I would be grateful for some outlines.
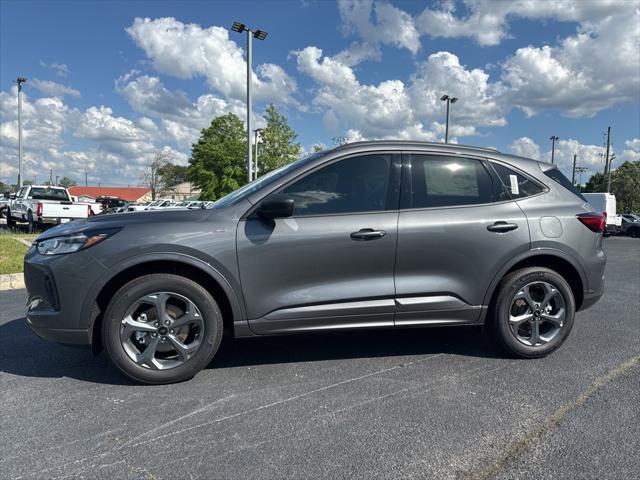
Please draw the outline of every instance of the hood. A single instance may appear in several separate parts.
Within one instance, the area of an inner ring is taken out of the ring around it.
[[[211,209],[207,210],[203,209],[193,210],[179,210],[155,210],[114,214],[106,214],[93,216],[87,219],[75,220],[65,224],[61,224],[46,231],[36,238],[36,240],[45,240],[45,239],[91,231],[111,229],[119,229],[131,224],[156,223],[168,223],[199,222],[209,217],[215,211]]]

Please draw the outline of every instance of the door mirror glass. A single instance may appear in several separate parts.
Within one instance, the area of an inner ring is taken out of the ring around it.
[[[16,194],[10,194],[9,197],[10,199],[15,200],[16,198]]]
[[[290,217],[293,213],[294,209],[294,200],[284,195],[273,195],[262,201],[257,211],[258,215],[264,218],[270,219]]]

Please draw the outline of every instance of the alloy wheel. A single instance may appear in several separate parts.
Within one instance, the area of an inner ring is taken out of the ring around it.
[[[204,332],[204,323],[200,312],[194,303],[186,297],[176,293],[162,291],[145,295],[134,302],[121,322],[120,329],[120,341],[122,346],[129,358],[139,365],[152,370],[164,370],[174,368],[183,364],[196,353],[201,345]]]
[[[565,324],[566,311],[564,298],[561,292],[549,282],[538,281],[525,284],[512,298],[509,314],[509,323],[510,331],[519,342],[531,347],[539,347],[546,344],[554,339],[562,329]]]

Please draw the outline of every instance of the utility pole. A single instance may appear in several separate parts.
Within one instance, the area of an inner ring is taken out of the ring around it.
[[[49,186],[53,185],[53,177],[52,168],[50,168],[50,175],[49,182]]]
[[[616,157],[615,154],[612,154],[610,160],[609,158],[608,177],[607,188],[607,192],[610,193],[611,189],[611,164]]]
[[[22,123],[22,85],[28,80],[24,77],[17,77],[16,81],[18,88],[18,183],[18,188],[22,187]]]
[[[55,178],[55,186],[58,186],[58,181],[59,175],[56,175]]]
[[[554,164],[555,143],[555,142],[559,140],[559,137],[558,137],[554,135],[550,137],[550,140],[552,140],[552,148],[551,159],[551,163]]]
[[[573,160],[572,179],[572,185],[575,185],[576,164],[577,155],[575,153],[573,156]]]
[[[607,141],[605,159],[605,163],[604,172],[602,172],[606,175],[609,169],[609,159],[610,143],[610,139],[611,127],[609,126],[607,130]]]
[[[83,172],[85,173],[85,187],[89,186],[88,185],[88,175],[87,171]]]

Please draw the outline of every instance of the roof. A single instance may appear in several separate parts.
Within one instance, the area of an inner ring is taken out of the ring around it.
[[[74,196],[88,196],[94,198],[100,197],[102,196],[115,197],[128,201],[135,201],[144,196],[150,193],[150,189],[145,187],[98,187],[92,186],[88,187],[74,186],[69,188],[70,194]]]

